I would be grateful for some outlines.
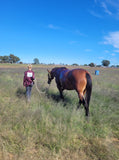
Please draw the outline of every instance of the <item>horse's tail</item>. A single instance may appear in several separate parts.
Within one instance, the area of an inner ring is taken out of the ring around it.
[[[92,90],[92,81],[91,77],[89,73],[86,73],[87,84],[86,87],[86,95],[85,100],[88,106],[89,106],[91,96]]]

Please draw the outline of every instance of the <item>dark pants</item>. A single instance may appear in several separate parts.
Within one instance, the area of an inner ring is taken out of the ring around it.
[[[31,94],[32,86],[33,85],[30,85],[26,87],[26,96],[28,101],[30,101]]]

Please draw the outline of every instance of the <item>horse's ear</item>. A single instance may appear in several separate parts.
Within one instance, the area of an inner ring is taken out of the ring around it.
[[[48,73],[50,73],[50,72],[47,68]]]
[[[48,74],[48,75],[51,79],[51,73],[47,68]]]

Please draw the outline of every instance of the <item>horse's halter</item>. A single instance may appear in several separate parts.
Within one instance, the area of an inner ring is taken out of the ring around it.
[[[48,72],[48,84],[50,84],[53,78],[50,72]]]
[[[51,77],[51,73],[49,71],[48,76],[48,78],[53,79]]]

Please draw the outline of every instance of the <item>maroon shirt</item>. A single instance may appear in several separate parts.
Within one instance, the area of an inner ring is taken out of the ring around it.
[[[33,84],[33,81],[35,78],[34,72],[32,70],[28,70],[24,72],[24,74],[23,85],[26,87]]]

